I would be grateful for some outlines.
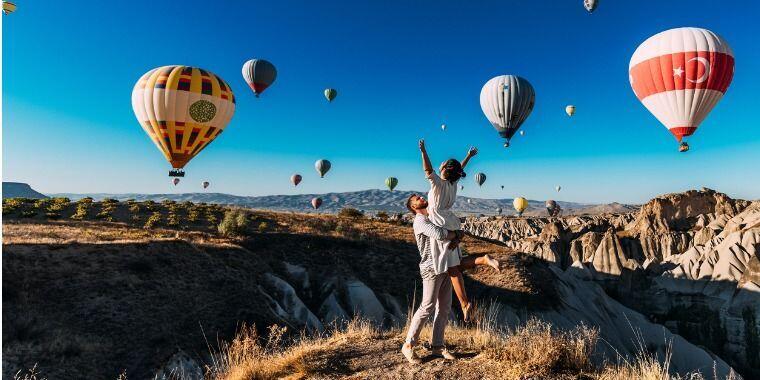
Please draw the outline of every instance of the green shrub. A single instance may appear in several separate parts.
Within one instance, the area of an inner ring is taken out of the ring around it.
[[[225,214],[221,223],[218,225],[218,232],[224,236],[240,236],[244,234],[248,226],[249,222],[248,215],[244,212],[240,210],[228,210]]]
[[[355,218],[360,218],[364,217],[364,213],[361,211],[357,209],[349,207],[345,207],[339,211],[338,216],[342,217]]]
[[[77,203],[82,204],[89,204],[93,203],[93,198],[91,197],[85,197],[78,200]]]
[[[153,228],[159,225],[161,220],[161,216],[160,212],[153,212],[144,225],[144,228],[149,229]]]
[[[177,203],[174,201],[169,199],[165,199],[161,201],[161,204],[165,206],[175,205]]]
[[[114,205],[119,203],[119,201],[115,199],[110,198],[106,198],[101,201],[101,203],[106,204]]]
[[[37,215],[37,212],[33,210],[25,210],[21,212],[20,215],[23,218],[31,218]]]
[[[91,202],[77,202],[76,210],[74,214],[70,218],[77,220],[83,220],[87,215]]]
[[[54,212],[48,212],[45,214],[47,219],[50,219],[55,220],[60,219],[61,216],[60,213]]]
[[[33,205],[34,208],[43,209],[50,203],[49,199],[42,198],[44,199],[39,199],[34,202]]]
[[[180,225],[180,221],[178,216],[175,212],[171,212],[168,214],[167,221],[167,225],[171,227],[177,227]]]
[[[140,212],[140,205],[136,203],[132,203],[134,204],[129,205],[129,212],[133,214],[136,214]]]
[[[212,212],[208,211],[206,213],[206,219],[210,224],[214,225],[216,224],[218,220],[216,215]]]
[[[269,226],[267,222],[263,221],[259,223],[258,228],[258,230],[261,234],[269,229]]]
[[[200,213],[198,209],[194,207],[190,209],[188,213],[188,220],[192,222],[196,222],[199,218],[200,217]]]

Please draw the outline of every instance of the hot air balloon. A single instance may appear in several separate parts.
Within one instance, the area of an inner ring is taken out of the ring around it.
[[[503,210],[502,209],[501,207],[497,207],[496,210],[497,214],[500,215],[501,215]]]
[[[4,15],[9,15],[9,14],[14,12],[17,8],[15,3],[8,1],[3,1],[2,4],[2,11]]]
[[[676,28],[659,33],[644,41],[634,52],[629,65],[629,79],[635,95],[654,116],[670,131],[680,144],[679,151],[688,151],[688,143],[684,140],[694,133],[704,119],[722,97],[730,85],[734,72],[734,58],[732,50],[725,40],[711,31],[699,28]]]
[[[557,185],[555,188],[556,191],[559,192],[561,191],[561,186]]]
[[[516,211],[517,211],[519,216],[521,216],[524,211],[528,206],[528,202],[525,198],[521,197],[520,197],[513,199],[513,206]]]
[[[460,190],[463,190],[464,188],[464,186],[462,185],[460,185]]]
[[[565,109],[567,115],[569,116],[573,116],[574,112],[575,114],[576,107],[573,105],[567,105]]]
[[[546,208],[549,215],[550,216],[557,216],[561,210],[560,206],[553,200],[548,200],[545,205]]]
[[[175,177],[175,178],[172,179],[172,182],[175,187],[180,181],[180,179]]]
[[[331,165],[330,161],[323,159],[321,159],[315,162],[315,168],[318,173],[319,173],[321,178],[323,178],[326,173],[330,170],[331,166]]]
[[[523,131],[519,131],[519,134],[522,136],[526,135],[525,134],[525,132]]]
[[[477,173],[474,178],[476,183],[480,186],[486,181],[486,175],[483,173]]]
[[[225,81],[209,71],[195,67],[174,65],[160,67],[147,72],[137,81],[132,93],[132,106],[137,119],[146,133],[171,165],[173,170],[169,172],[169,176],[184,176],[183,167],[222,132],[233,116],[235,109],[235,99],[231,89]]]
[[[467,203],[470,204],[471,203],[471,199],[467,199]]]
[[[277,75],[277,71],[274,65],[268,61],[261,59],[251,59],[244,63],[242,70],[242,74],[244,79],[257,97],[275,81]]]
[[[328,102],[331,102],[336,98],[337,94],[337,90],[330,88],[328,88],[324,90],[324,95]]]
[[[585,9],[590,13],[591,13],[595,10],[598,5],[599,0],[585,0],[583,1]]]
[[[209,187],[208,186],[210,185],[210,182],[207,181],[203,181],[202,183],[202,187],[205,189]]]
[[[302,176],[299,174],[293,174],[290,179],[294,186],[297,186],[302,180]]]
[[[508,147],[510,140],[530,114],[534,106],[535,100],[535,91],[529,82],[523,78],[512,75],[503,75],[492,78],[483,86],[480,96],[480,103],[484,114],[505,141],[504,147]]]
[[[441,127],[441,128],[444,132],[447,128],[446,124],[442,124]]]
[[[385,179],[385,184],[389,189],[391,192],[396,187],[398,183],[398,179],[394,177],[389,177]]]
[[[311,200],[311,204],[312,206],[315,210],[319,208],[320,207],[322,203],[322,199],[318,197],[316,197]]]
[[[504,185],[501,185],[501,189],[503,190],[504,189]]]

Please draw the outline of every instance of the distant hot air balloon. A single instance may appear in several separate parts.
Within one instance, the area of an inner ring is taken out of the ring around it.
[[[500,136],[506,140],[504,146],[508,148],[510,140],[530,114],[534,106],[535,100],[535,93],[533,87],[526,79],[512,75],[502,75],[490,79],[483,87],[480,94],[480,104],[485,115],[494,128],[498,131]]]
[[[471,203],[471,199],[467,199],[467,203],[470,204]]]
[[[519,131],[519,133],[522,137],[523,136],[525,135],[525,131]]]
[[[501,189],[503,190],[504,189],[504,185],[501,185]]]
[[[389,189],[391,192],[396,187],[398,183],[398,179],[394,177],[389,177],[385,179],[385,184]]]
[[[274,65],[268,61],[261,59],[251,59],[244,63],[242,70],[242,74],[244,79],[257,97],[275,81],[277,75],[277,71]]]
[[[559,192],[561,191],[561,186],[557,185],[555,188],[556,191]]]
[[[318,197],[316,197],[311,200],[311,204],[312,206],[315,210],[319,208],[320,207],[322,203],[322,199]]]
[[[222,132],[233,116],[235,109],[235,99],[231,89],[225,81],[211,72],[199,68],[187,66],[164,66],[149,71],[138,80],[132,91],[132,106],[137,119],[149,137],[172,166],[169,176],[184,176],[183,167]]]
[[[211,182],[205,181],[202,182],[202,187],[205,189],[209,187],[210,183]]]
[[[528,206],[528,202],[525,198],[521,197],[520,197],[513,199],[513,206],[516,211],[517,211],[519,216],[521,216],[524,211]]]
[[[502,209],[501,207],[497,207],[496,210],[497,214],[500,215],[501,215],[503,210]]]
[[[575,112],[576,108],[574,105],[567,105],[565,109],[567,115],[569,116],[573,116]]]
[[[442,124],[441,127],[441,128],[444,132],[447,128],[446,124]]]
[[[337,94],[337,90],[330,88],[328,88],[324,90],[324,95],[328,102],[331,102],[336,98]]]
[[[298,186],[298,185],[302,180],[302,176],[299,174],[293,174],[290,179],[294,186]]]
[[[16,10],[17,7],[15,3],[8,1],[3,1],[2,4],[2,11],[4,15],[8,15],[12,13]]]
[[[476,183],[480,186],[486,181],[486,175],[483,173],[477,173],[474,178]]]
[[[595,10],[598,5],[599,0],[585,0],[583,1],[585,9],[590,13],[591,13]]]
[[[464,186],[462,185],[460,185],[460,190],[463,190],[464,188]]]
[[[331,166],[331,165],[330,161],[323,159],[321,159],[315,162],[315,168],[318,173],[319,173],[321,178],[323,178],[326,173],[330,170]]]
[[[180,181],[180,179],[175,177],[175,178],[172,179],[172,182],[175,187]]]
[[[549,215],[550,216],[557,216],[561,210],[560,206],[553,200],[548,200],[545,205],[546,208]]]
[[[675,137],[680,144],[679,151],[688,151],[688,145],[685,139],[694,133],[700,124],[722,97],[730,85],[734,72],[734,58],[732,50],[725,40],[711,31],[699,28],[676,28],[659,33],[644,41],[634,52],[629,65],[629,79],[634,93],[644,105]]]

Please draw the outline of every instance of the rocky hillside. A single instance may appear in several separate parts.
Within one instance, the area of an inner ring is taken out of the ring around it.
[[[240,196],[218,193],[142,194],[133,193],[119,194],[106,194],[102,193],[84,194],[61,193],[50,195],[56,197],[64,197],[76,200],[87,197],[97,200],[108,199],[145,201],[150,200],[158,202],[168,200],[179,202],[188,202],[228,205],[264,210],[306,212],[313,212],[310,202],[313,197],[321,197],[324,201],[318,213],[335,213],[347,206],[371,213],[382,211],[389,213],[406,212],[405,201],[412,193],[425,194],[427,192],[393,191],[371,189],[352,192],[317,194],[255,196]],[[504,215],[513,215],[512,199],[486,199],[460,196],[453,208],[462,215],[472,214],[497,215],[497,208],[502,208]],[[558,201],[564,215],[600,214],[618,212],[629,212],[637,209],[637,206],[625,205],[617,203],[607,204],[587,204]],[[530,200],[526,215],[547,215],[544,201]]]
[[[241,324],[254,325],[261,337],[272,334],[267,325],[285,326],[296,337],[299,331],[318,332],[359,317],[386,328],[403,325],[412,301],[419,296],[418,254],[409,227],[397,221],[323,215],[244,211],[238,237],[224,237],[215,231],[228,210],[219,206],[193,203],[78,200],[75,204],[61,198],[46,200],[5,200],[3,207],[3,374],[7,376],[36,364],[47,378],[115,378],[124,370],[130,378],[140,379],[181,368],[188,373],[200,373],[204,364],[210,363],[209,345],[231,340]],[[481,239],[469,238],[463,244],[469,255],[492,254],[505,264],[501,272],[482,268],[466,274],[466,283],[472,297],[480,303],[493,324],[501,328],[516,327],[535,319],[551,324],[557,331],[572,331],[582,325],[598,328],[599,339],[592,362],[599,364],[633,357],[643,347],[661,361],[672,347],[671,372],[698,371],[726,376],[731,369],[721,358],[671,332],[657,322],[608,296],[602,285],[563,267],[520,252],[511,247]],[[554,219],[551,235],[544,222],[538,235],[562,238],[566,232],[562,219]],[[577,217],[576,230],[593,229],[604,217]],[[330,378],[351,374],[324,363]],[[541,218],[505,218],[516,225]],[[613,229],[626,218],[607,221]],[[387,347],[398,346],[394,340],[386,342]]]
[[[46,198],[45,195],[38,192],[31,188],[31,186],[25,183],[13,182],[2,182],[2,194],[3,198],[30,198],[35,199]]]
[[[466,229],[474,235],[504,243],[509,248],[534,255],[568,274],[601,285],[607,293],[625,305],[646,315],[650,321],[663,324],[676,333],[726,359],[749,378],[760,378],[760,260],[760,201],[751,202],[731,199],[724,194],[708,189],[660,196],[643,205],[638,213],[579,217],[551,218],[468,218],[464,224]]]

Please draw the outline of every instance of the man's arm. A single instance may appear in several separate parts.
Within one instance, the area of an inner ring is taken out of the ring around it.
[[[433,172],[432,164],[431,163],[427,153],[426,150],[424,139],[420,139],[418,144],[421,152],[422,158],[423,169],[426,174],[429,174]]]
[[[476,147],[471,147],[468,151],[468,152],[466,156],[462,162],[461,165],[463,169],[465,168],[470,159],[476,155],[477,155],[478,151]]]
[[[444,241],[457,239],[458,235],[457,231],[450,231],[438,226],[426,219],[423,221],[415,221],[415,227],[420,231],[416,231],[416,233],[421,233],[427,236],[432,239],[440,240]]]

